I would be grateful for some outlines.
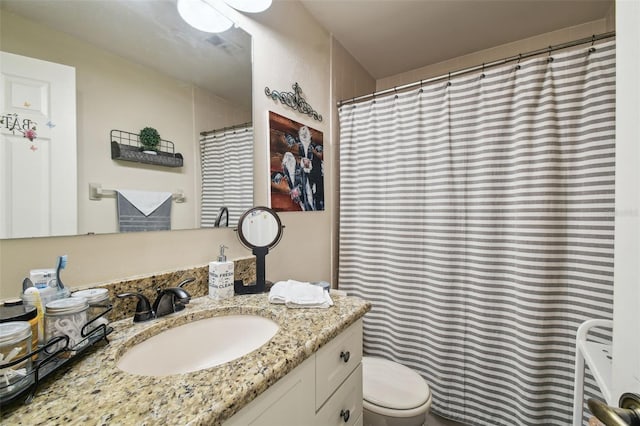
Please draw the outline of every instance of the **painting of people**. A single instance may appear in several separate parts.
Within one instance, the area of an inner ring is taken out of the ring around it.
[[[324,189],[323,136],[322,132],[273,112],[269,112],[270,164],[271,194],[271,208],[277,211],[311,211],[324,210]]]

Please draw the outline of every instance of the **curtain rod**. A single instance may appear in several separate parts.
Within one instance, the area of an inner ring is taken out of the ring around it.
[[[378,96],[405,90],[424,85],[424,84],[457,76],[493,67],[539,55],[587,43],[591,43],[615,36],[615,31],[613,31],[573,41],[532,51],[525,53],[470,67],[460,69],[446,74],[417,81],[377,92],[339,101],[337,103],[338,107]]]
[[[223,128],[200,132],[201,137],[202,136],[208,136],[208,135],[220,132],[225,132],[228,130],[232,130],[245,127],[248,127],[252,125],[252,121],[248,121],[250,122],[247,122],[235,125],[224,127]]]

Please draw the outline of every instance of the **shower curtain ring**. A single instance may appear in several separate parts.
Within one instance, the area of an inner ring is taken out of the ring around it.
[[[397,89],[394,85],[394,88],[393,89],[395,94],[394,99],[397,99],[398,98]]]
[[[451,84],[452,84],[450,80],[451,74],[451,72],[449,72],[448,75],[448,79],[447,86],[451,86]]]
[[[515,67],[516,70],[520,70],[521,68],[520,62],[522,57],[522,55],[520,52],[518,55],[518,59],[517,63]]]
[[[485,63],[482,63],[482,72],[480,76],[481,80],[483,78],[485,78],[485,72],[484,74],[485,68]]]
[[[548,57],[547,62],[553,62],[554,58],[551,55],[552,50],[552,46],[549,46]]]
[[[423,93],[423,81],[421,78],[420,83],[420,88],[419,93]]]
[[[595,52],[596,50],[595,46],[594,48],[595,39],[595,35],[596,34],[592,35],[592,41],[591,46],[588,51],[589,54]]]

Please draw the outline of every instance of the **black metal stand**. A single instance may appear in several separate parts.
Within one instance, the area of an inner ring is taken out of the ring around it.
[[[235,294],[254,294],[266,292],[265,267],[266,263],[265,258],[269,251],[269,247],[254,247],[252,251],[256,258],[256,281],[245,286],[241,281],[234,282],[234,290]]]
[[[107,337],[114,329],[102,323],[92,328],[92,324],[112,310],[112,305],[101,305],[105,310],[85,324],[80,332],[84,339],[77,344],[75,349],[69,348],[69,337],[65,335],[52,338],[43,346],[23,356],[4,365],[3,368],[8,368],[22,363],[30,358],[37,356],[37,360],[33,362],[32,371],[18,382],[24,389],[12,394],[0,396],[0,407],[11,403],[18,402],[22,399],[24,403],[30,403],[34,397],[40,382],[68,363],[76,359],[83,353],[99,341],[103,340],[108,343]]]

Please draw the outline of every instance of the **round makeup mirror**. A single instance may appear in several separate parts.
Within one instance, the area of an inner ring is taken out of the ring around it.
[[[257,206],[246,211],[240,218],[238,224],[238,236],[241,242],[245,247],[249,248],[256,257],[256,282],[248,285],[238,285],[234,286],[235,293],[240,294],[260,293],[266,291],[265,270],[265,257],[268,253],[270,249],[278,244],[282,236],[283,226],[279,217],[275,211],[267,207]]]
[[[250,249],[265,247],[269,248],[273,247],[280,241],[282,234],[282,225],[279,216],[270,208],[257,206],[248,210],[240,217],[238,225],[238,235],[243,245]]]

